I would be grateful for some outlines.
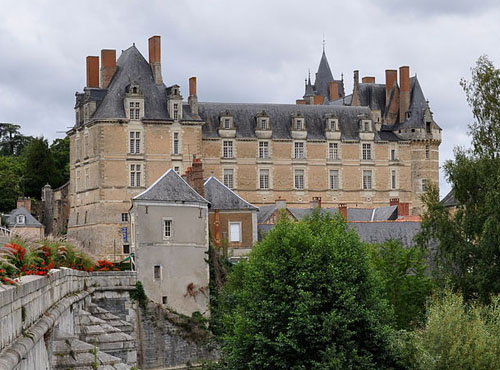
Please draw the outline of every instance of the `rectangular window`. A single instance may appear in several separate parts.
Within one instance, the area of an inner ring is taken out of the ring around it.
[[[231,189],[235,188],[234,187],[234,173],[233,169],[224,169],[223,172],[223,179],[224,185]]]
[[[164,238],[168,238],[172,237],[172,220],[164,219],[163,222],[163,236]]]
[[[299,190],[303,190],[304,188],[304,170],[295,170],[294,177],[294,185],[295,189]]]
[[[262,159],[269,158],[269,143],[266,141],[260,141],[259,144],[259,158],[264,158]]]
[[[396,170],[391,170],[391,189],[396,189],[397,187],[397,179]]]
[[[338,143],[329,143],[328,152],[328,159],[333,160],[338,160],[339,158],[339,154]]]
[[[425,155],[426,159],[430,159],[430,147],[431,146],[427,145],[425,147]]]
[[[372,171],[370,170],[363,170],[363,190],[371,190],[372,188]]]
[[[179,153],[179,134],[180,133],[177,132],[173,133],[173,153],[174,155],[178,155]]]
[[[231,141],[224,140],[223,143],[223,158],[233,158],[233,142]]]
[[[161,280],[161,265],[154,265],[154,267],[153,276],[154,280]]]
[[[260,129],[262,130],[266,130],[268,129],[267,120],[268,119],[261,119],[260,122]]]
[[[140,187],[141,185],[141,165],[139,164],[131,164],[130,167],[130,186],[133,187]]]
[[[421,189],[422,187],[422,192],[426,192],[428,190],[428,186],[427,179],[422,179],[421,182],[422,184]]]
[[[263,169],[259,170],[259,187],[261,190],[265,190],[269,189],[269,170],[267,169]]]
[[[173,117],[176,121],[178,118],[178,103],[174,103],[173,106]]]
[[[123,247],[123,254],[129,254],[130,252],[130,246],[128,244],[124,244]]]
[[[391,149],[390,153],[390,157],[391,161],[395,161],[397,159],[396,154],[396,149]]]
[[[305,157],[304,146],[304,142],[295,142],[294,145],[294,158],[297,159],[304,159]]]
[[[363,143],[362,146],[362,159],[365,160],[370,160],[372,159],[372,155],[371,144],[369,143]]]
[[[295,122],[295,129],[298,130],[302,130],[304,129],[303,124],[303,120],[301,119],[296,119]]]
[[[130,115],[130,119],[133,120],[139,120],[140,116],[140,103],[138,102],[130,102],[130,111],[129,109]]]
[[[330,190],[338,190],[339,188],[339,170],[330,170]]]
[[[121,221],[124,222],[128,222],[128,213],[121,213]]]
[[[241,242],[241,223],[237,222],[230,222],[229,226],[230,242]]]
[[[129,153],[132,154],[139,154],[141,151],[141,145],[140,132],[138,131],[131,131],[129,134]]]
[[[226,129],[230,129],[230,118],[225,118],[223,121],[223,128]]]

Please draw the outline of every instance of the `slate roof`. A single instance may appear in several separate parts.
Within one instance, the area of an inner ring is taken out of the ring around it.
[[[233,115],[237,138],[256,138],[256,115],[265,111],[269,116],[273,139],[292,139],[291,132],[292,114],[301,113],[305,120],[308,140],[326,140],[325,132],[326,122],[324,118],[325,114],[332,114],[339,119],[342,140],[359,140],[359,117],[370,114],[369,108],[331,105],[320,105],[272,104],[217,103],[199,103],[199,114],[206,123],[202,129],[203,138],[218,138],[219,118],[220,113],[227,110]]]
[[[211,176],[204,182],[205,198],[211,203],[211,209],[226,210],[247,210],[258,211],[258,208],[244,200],[233,191],[226,186],[215,177]]]
[[[31,214],[27,209],[23,207],[19,207],[10,212],[6,220],[9,227],[30,227],[37,228],[42,227],[42,224],[34,218]],[[17,224],[16,221],[16,217],[19,215],[24,215],[25,217],[25,223],[23,224]]]
[[[92,118],[97,119],[107,119],[126,118],[124,106],[124,100],[127,86],[134,82],[138,84],[139,88],[144,93],[145,119],[165,120],[169,119],[167,108],[166,89],[165,84],[157,85],[155,84],[152,70],[150,65],[135,46],[132,46],[123,51],[117,62],[117,68],[109,86],[106,95],[94,114]]]
[[[454,207],[458,206],[459,203],[458,202],[454,196],[454,191],[453,189],[439,202],[442,204],[446,207]]]
[[[318,69],[316,73],[315,81],[314,85],[316,94],[325,97],[325,101],[329,101],[329,83],[334,81],[338,83],[340,97],[345,95],[343,81],[341,80],[335,80],[331,71],[324,49],[323,51]]]
[[[359,222],[349,223],[348,226],[356,230],[362,240],[367,243],[382,243],[388,240],[399,240],[404,246],[409,247],[413,244],[413,239],[420,230],[420,222],[398,222],[390,221],[388,222]]]
[[[360,83],[358,88],[358,92],[361,106],[369,106],[373,110],[380,110],[383,116],[385,109],[385,84],[365,83]]]
[[[155,201],[177,203],[200,203],[209,204],[209,201],[204,198],[200,195],[181,177],[172,169],[171,168],[142,193],[134,197],[133,200],[138,200]]]

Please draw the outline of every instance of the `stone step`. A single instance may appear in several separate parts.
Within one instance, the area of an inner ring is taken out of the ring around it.
[[[123,332],[129,334],[133,333],[134,329],[132,325],[126,321],[122,320],[117,316],[104,309],[93,303],[89,303],[86,307],[87,311],[93,316],[105,321],[110,325],[121,330]]]

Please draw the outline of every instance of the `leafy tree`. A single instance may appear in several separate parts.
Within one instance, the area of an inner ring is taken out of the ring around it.
[[[24,136],[19,132],[20,126],[15,124],[7,123],[0,123],[0,155],[9,156],[16,155],[20,155],[23,149],[33,138],[29,136]]]
[[[0,156],[0,212],[9,212],[15,208],[17,198],[23,194],[22,187],[22,176],[24,167],[24,163],[17,157]]]
[[[310,219],[295,223],[284,218],[269,232],[264,240],[253,248],[248,261],[236,265],[232,270],[224,290],[224,308],[225,312],[223,345],[224,357],[223,365],[230,369],[376,369],[396,367],[396,356],[391,343],[393,332],[390,326],[391,312],[384,300],[380,298],[373,272],[370,267],[365,246],[354,231],[349,230],[341,217],[332,218],[316,212]]]
[[[25,185],[25,195],[40,198],[41,190],[44,185],[48,183],[52,185],[56,183],[56,179],[57,173],[55,169],[54,161],[52,153],[49,148],[47,140],[42,137],[32,140],[25,149],[24,153],[26,164],[24,177]]]
[[[487,303],[491,295],[500,293],[500,105],[500,72],[486,56],[479,58],[476,65],[472,70],[472,78],[470,82],[462,80],[461,84],[465,92],[475,120],[469,127],[469,132],[472,139],[472,148],[468,150],[461,148],[455,148],[455,159],[446,162],[444,168],[445,174],[454,191],[454,195],[459,204],[457,212],[452,215],[439,203],[437,189],[431,189],[424,199],[427,209],[423,217],[422,231],[419,237],[421,244],[427,245],[432,237],[440,243],[436,256],[436,265],[435,272],[441,281],[449,281],[453,288],[461,290],[467,300],[476,297]]]
[[[65,183],[69,180],[69,166],[70,146],[69,137],[65,137],[64,139],[55,139],[50,146],[50,150],[53,156],[56,173],[52,183],[50,184],[57,188]]]
[[[369,245],[369,249],[373,266],[377,272],[381,280],[385,297],[393,307],[396,320],[396,326],[400,329],[410,329],[422,322],[425,316],[425,304],[432,291],[433,283],[432,279],[426,274],[427,262],[425,258],[427,253],[424,249],[414,246],[407,248],[398,241],[390,240],[382,244]]]
[[[465,303],[461,295],[448,292],[443,295],[434,297],[428,309],[428,316],[423,329],[413,332],[407,342],[406,361],[408,369],[437,370],[457,370],[466,369],[477,370],[498,369],[500,361],[500,343],[498,339],[500,332],[500,297],[494,297],[491,304],[487,306],[482,305],[476,302]]]

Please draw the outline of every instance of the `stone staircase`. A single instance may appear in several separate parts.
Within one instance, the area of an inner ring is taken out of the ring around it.
[[[133,335],[134,328],[131,324],[126,321],[122,320],[117,316],[104,309],[103,309],[95,304],[91,303],[86,306],[87,311],[93,316],[105,321],[108,324],[115,328],[119,329],[124,333],[131,335]]]

